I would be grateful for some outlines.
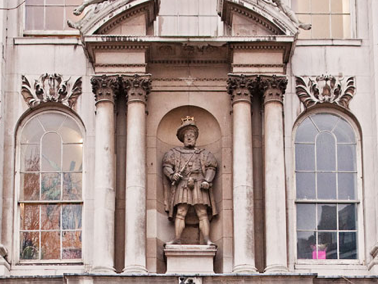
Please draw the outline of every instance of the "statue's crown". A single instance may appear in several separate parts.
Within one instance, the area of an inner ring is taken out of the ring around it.
[[[181,118],[182,124],[182,125],[187,124],[195,123],[194,118],[195,117],[186,116],[185,118]]]
[[[183,118],[181,118],[181,126],[178,128],[177,133],[176,135],[181,142],[183,142],[184,136],[183,138],[184,132],[184,130],[190,128],[194,130],[197,138],[199,133],[198,127],[197,127],[195,122],[194,117],[187,116]]]

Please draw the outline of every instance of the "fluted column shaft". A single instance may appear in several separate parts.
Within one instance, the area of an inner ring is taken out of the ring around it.
[[[233,209],[234,251],[234,263],[233,272],[240,273],[256,273],[255,263],[253,202],[254,204],[253,191],[253,161],[252,156],[253,152],[252,145],[251,97],[251,94],[247,86],[251,84],[251,79],[248,79],[243,76],[233,75],[229,75],[228,86],[228,91],[231,96],[231,100],[233,108]]]
[[[265,272],[271,273],[280,272],[287,272],[287,249],[286,226],[286,205],[285,182],[284,146],[283,139],[283,95],[285,91],[287,82],[286,77],[279,77],[273,76],[261,79],[262,88],[264,89],[264,107],[265,161],[265,218],[266,240],[266,267]]]
[[[96,102],[96,119],[95,158],[95,162],[94,215],[94,240],[95,248],[93,263],[93,272],[104,273],[114,272],[114,237],[115,220],[114,216],[115,204],[115,151],[114,134],[115,126],[114,109],[116,93],[118,86],[118,80],[117,76],[107,76],[94,76],[91,81]]]
[[[151,82],[149,77],[136,75],[133,77],[122,77],[122,82],[124,87],[127,91],[128,102],[127,117],[126,181],[126,205],[125,212],[126,216],[125,233],[125,264],[124,273],[147,273],[146,264],[146,104]]]

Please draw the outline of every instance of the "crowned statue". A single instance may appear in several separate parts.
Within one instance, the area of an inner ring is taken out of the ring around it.
[[[166,244],[181,244],[181,236],[186,224],[186,217],[189,209],[192,205],[198,218],[200,232],[202,233],[205,244],[210,245],[215,245],[210,239],[210,219],[217,214],[213,190],[213,181],[216,174],[217,166],[217,162],[213,154],[205,149],[196,148],[196,142],[199,134],[199,130],[193,117],[187,117],[182,119],[182,125],[178,128],[176,136],[183,143],[183,147],[177,147],[173,148],[166,153],[163,159],[163,172],[167,179],[165,181],[165,188],[168,184],[169,189],[166,198],[166,209],[170,220],[174,220],[175,228],[175,238]]]

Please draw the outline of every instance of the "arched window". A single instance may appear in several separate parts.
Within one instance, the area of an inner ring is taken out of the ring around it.
[[[357,140],[355,132],[351,125],[344,119],[337,115],[329,113],[318,113],[309,116],[302,121],[298,127],[295,138],[295,163],[296,185],[296,211],[297,217],[296,221],[297,237],[297,259],[358,259],[358,213],[357,166]]]
[[[25,124],[21,126],[18,136],[18,157],[19,192],[18,197],[19,211],[18,215],[19,225],[19,261],[42,260],[82,260],[82,213],[83,201],[82,192],[83,152],[83,137],[80,128],[75,120],[62,112],[42,112],[27,120]]]

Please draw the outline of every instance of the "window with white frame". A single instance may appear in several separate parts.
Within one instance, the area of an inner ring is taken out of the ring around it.
[[[357,141],[355,132],[349,123],[341,117],[330,113],[319,113],[306,117],[298,127],[295,138],[295,164],[296,186],[296,209],[297,249],[297,259],[313,259],[317,260],[326,259],[358,259],[358,213],[357,170]]]
[[[303,30],[300,31],[299,38],[304,39],[347,39],[352,38],[352,4],[351,6],[352,0],[292,0],[292,9],[297,14],[298,18],[301,22],[312,24],[312,29],[307,31]]]
[[[66,30],[70,29],[67,25],[67,20],[71,20],[75,22],[81,18],[73,15],[73,10],[81,4],[82,0],[26,0],[25,5],[25,30]]]
[[[19,261],[55,260],[64,261],[82,260],[82,215],[83,201],[82,192],[83,152],[83,137],[80,128],[75,120],[66,114],[59,112],[42,112],[28,120],[21,128],[18,137],[19,169],[18,173],[20,183],[18,199],[19,211]]]

